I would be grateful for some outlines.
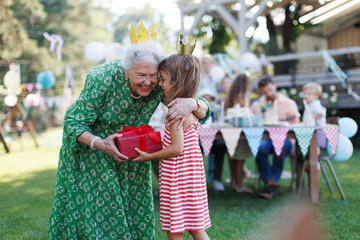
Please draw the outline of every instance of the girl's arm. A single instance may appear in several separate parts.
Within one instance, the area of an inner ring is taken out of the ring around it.
[[[135,151],[139,153],[139,156],[133,159],[134,162],[144,162],[153,160],[158,159],[162,159],[171,158],[179,155],[182,154],[184,145],[183,126],[181,125],[180,129],[177,128],[178,124],[173,124],[169,127],[171,140],[171,145],[157,152],[151,153],[150,154],[142,151],[135,147]]]

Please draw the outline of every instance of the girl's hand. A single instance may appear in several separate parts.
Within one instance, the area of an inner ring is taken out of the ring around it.
[[[132,160],[135,162],[146,162],[152,160],[148,157],[151,155],[147,153],[142,151],[137,148],[133,149],[140,155]]]

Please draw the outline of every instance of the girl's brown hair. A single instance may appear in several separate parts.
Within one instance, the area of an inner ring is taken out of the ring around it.
[[[247,94],[250,89],[250,79],[244,74],[240,74],[235,78],[231,85],[230,90],[227,95],[225,99],[224,109],[225,107],[225,109],[233,107],[236,103],[238,103],[243,107],[245,107],[246,99]]]
[[[168,102],[176,98],[190,98],[195,97],[198,87],[200,83],[200,75],[201,69],[199,60],[195,57],[191,55],[182,55],[174,54],[164,59],[158,66],[158,70],[167,72],[171,76],[170,84],[172,85],[169,96],[165,100]]]

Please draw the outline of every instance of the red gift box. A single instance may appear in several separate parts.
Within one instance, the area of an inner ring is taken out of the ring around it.
[[[117,132],[123,136],[115,138],[115,144],[119,151],[124,155],[130,158],[134,158],[140,155],[134,150],[135,147],[143,151],[148,153],[152,153],[158,151],[162,149],[162,144],[160,131],[157,131],[152,127],[148,125],[145,125],[137,127],[130,126],[123,128],[121,132]]]

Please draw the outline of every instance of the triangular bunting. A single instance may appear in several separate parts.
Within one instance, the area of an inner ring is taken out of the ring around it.
[[[202,145],[204,152],[207,158],[208,154],[209,155],[214,139],[216,134],[218,130],[217,129],[207,128],[200,128],[199,137],[200,137],[200,141]]]
[[[329,142],[333,155],[334,156],[335,156],[338,142],[339,132],[339,127],[337,126],[332,126],[330,127],[324,127],[323,129]]]
[[[32,92],[34,85],[33,83],[28,83],[30,84],[26,84],[26,89],[27,87],[28,92]]]
[[[284,127],[285,128],[267,128],[267,130],[269,133],[270,138],[274,147],[277,157],[279,157],[282,151],[285,140],[289,129]]]
[[[230,157],[232,157],[233,156],[242,130],[241,128],[223,128],[225,129],[221,129],[222,135],[227,147]]]
[[[309,146],[315,129],[311,127],[306,128],[302,128],[294,128],[295,135],[301,151],[303,155],[303,157],[306,157],[306,155],[308,152]]]
[[[245,134],[247,140],[252,153],[254,157],[255,158],[256,158],[260,145],[264,130],[264,128],[244,128],[243,130]]]

